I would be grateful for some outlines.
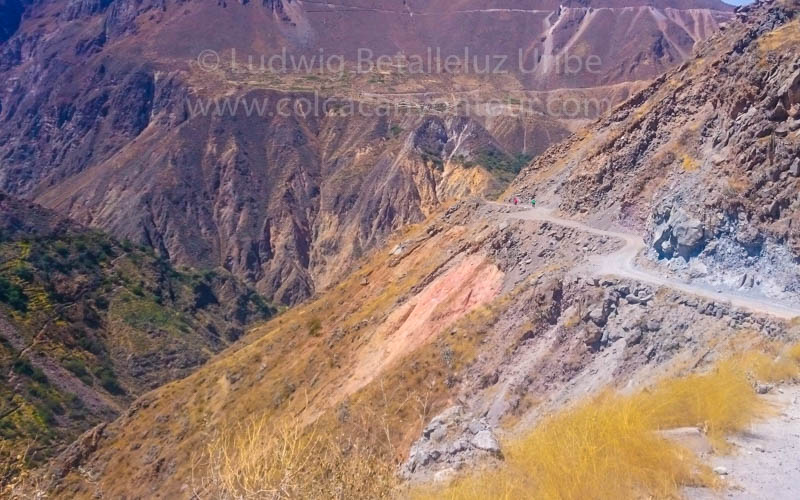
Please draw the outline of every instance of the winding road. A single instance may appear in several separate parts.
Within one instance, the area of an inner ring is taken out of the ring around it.
[[[687,283],[677,279],[668,277],[635,266],[636,256],[646,248],[644,242],[639,235],[595,228],[584,223],[555,215],[552,208],[533,208],[506,214],[507,218],[524,220],[543,221],[589,233],[622,241],[625,245],[620,249],[609,254],[590,257],[590,263],[599,274],[616,276],[674,289],[689,294],[727,303],[734,307],[755,313],[766,314],[788,320],[800,317],[800,309],[774,300],[726,291],[718,291],[703,285]],[[495,206],[517,208],[509,204],[495,203]]]

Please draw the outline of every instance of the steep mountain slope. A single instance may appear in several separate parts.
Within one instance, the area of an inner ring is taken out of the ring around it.
[[[21,22],[25,7],[25,3],[15,0],[2,0],[0,3],[0,43],[6,41],[16,32]]]
[[[680,92],[700,92],[742,77],[738,89],[746,92],[750,74],[780,80],[773,103],[763,108],[764,96],[753,98],[749,116],[770,117],[780,102],[789,115],[794,103],[792,78],[800,38],[794,36],[800,4],[777,1],[741,11],[737,21],[703,47],[700,55],[562,146],[553,147],[523,173],[510,192],[535,189],[541,204],[561,202],[560,213],[471,201],[461,202],[397,237],[387,249],[366,255],[357,272],[315,299],[256,329],[242,342],[182,380],[143,396],[120,420],[94,430],[51,466],[49,478],[58,494],[81,499],[94,496],[171,498],[215,496],[206,480],[216,473],[206,447],[221,433],[244,431],[237,425],[251,417],[301,422],[334,439],[356,438],[360,446],[373,446],[386,461],[403,461],[402,472],[408,478],[445,477],[464,465],[503,456],[494,434],[529,425],[551,410],[609,387],[629,388],[643,385],[664,374],[696,370],[734,350],[761,342],[798,340],[798,306],[787,300],[775,317],[777,301],[726,291],[686,285],[680,276],[641,257],[625,255],[632,228],[645,233],[648,212],[619,207],[642,207],[654,190],[633,188],[637,179],[619,177],[607,186],[593,169],[611,164],[585,152],[604,145],[596,155],[644,155],[629,168],[652,168],[645,149],[628,146],[643,137],[683,136],[677,110],[670,111],[662,95],[673,96],[689,123],[696,117]],[[774,144],[774,166],[783,165],[781,150],[797,151],[794,130],[766,141],[720,115],[719,128],[699,138],[729,137],[729,145]],[[664,175],[667,163],[656,174],[667,181],[678,179],[674,192],[694,188],[692,202],[716,201],[716,193],[698,182],[699,171],[711,181],[713,173],[701,167],[710,152],[690,149],[692,135],[682,145],[699,166]],[[695,258],[690,245],[692,223],[674,228],[676,258]],[[715,93],[719,101],[707,111],[736,109],[741,92]],[[770,182],[757,183],[746,199],[758,199],[773,191]],[[631,190],[631,205],[618,205],[617,190]],[[725,255],[708,253],[707,262],[725,264]],[[773,242],[788,251],[790,238]],[[767,232],[766,219],[753,226]],[[771,172],[768,165],[755,165],[753,169]],[[775,182],[786,182],[788,174],[780,173]],[[787,118],[772,129],[794,123]],[[640,272],[625,274],[628,264]]]
[[[593,127],[548,152],[522,173],[510,192],[526,193],[571,214],[591,220],[609,219],[646,232],[651,260],[662,268],[711,286],[738,289],[744,293],[768,296],[774,299],[800,301],[800,199],[798,195],[800,171],[800,25],[793,12],[779,2],[765,14],[743,9],[737,15],[743,19],[765,15],[757,25],[733,25],[698,48],[696,57],[662,77]]]
[[[208,267],[222,266],[281,303],[295,303],[336,280],[363,251],[381,243],[394,229],[426,217],[442,202],[463,194],[484,194],[499,190],[523,159],[527,159],[644,86],[643,82],[687,58],[694,44],[715,31],[731,15],[728,6],[714,1],[672,3],[631,1],[558,2],[384,2],[377,8],[371,2],[278,0],[266,2],[107,2],[52,0],[33,5],[12,37],[0,45],[0,71],[6,83],[0,91],[0,188],[33,199],[122,238],[151,246],[175,263]],[[359,47],[377,56],[420,57],[423,68],[372,67],[359,71]],[[273,116],[282,99],[290,110],[334,96],[336,104],[289,116]],[[302,56],[334,63],[334,70],[312,71],[291,64]],[[288,68],[264,72],[263,60],[277,55]],[[232,111],[226,105],[265,103],[262,112]],[[440,69],[448,55],[459,58],[461,70]],[[507,108],[523,107],[524,113],[510,113]]]
[[[3,442],[2,456],[24,454],[27,461],[34,464],[57,451],[89,427],[116,417],[139,394],[185,375],[243,334],[244,324],[269,317],[274,311],[256,294],[227,273],[178,270],[148,252],[83,227],[38,206],[3,196],[0,200],[0,431]]]

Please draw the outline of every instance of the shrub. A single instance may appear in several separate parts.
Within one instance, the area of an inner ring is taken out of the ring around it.
[[[34,280],[34,275],[31,269],[23,265],[19,265],[13,269],[12,273],[20,279],[26,282],[30,283]]]
[[[105,296],[99,295],[94,300],[95,306],[99,309],[103,310],[107,310],[109,306],[109,300]]]
[[[721,445],[726,434],[746,429],[748,425],[764,411],[764,407],[757,396],[742,364],[737,360],[730,360],[721,363],[709,373],[689,376],[662,382],[651,391],[640,396],[648,406],[649,418],[654,428],[663,429],[690,426],[696,426],[705,430],[717,445]]]
[[[309,335],[313,337],[317,337],[321,335],[322,329],[322,324],[320,318],[313,318],[308,322],[307,327]]]
[[[59,255],[64,258],[68,257],[70,254],[70,250],[66,243],[62,241],[57,241],[54,245],[56,253]]]
[[[39,383],[47,383],[47,378],[42,370],[33,366],[30,361],[24,358],[20,358],[15,360],[12,366],[13,371],[17,373],[28,377]]]
[[[523,153],[511,156],[495,149],[489,149],[478,154],[477,158],[477,162],[489,170],[494,170],[517,174],[532,160],[533,156]]]
[[[0,302],[4,302],[17,311],[23,312],[27,311],[28,298],[20,286],[12,283],[4,277],[0,277]]]
[[[798,361],[792,358],[791,350],[784,355],[771,355],[761,352],[752,352],[746,353],[742,356],[740,361],[750,374],[758,381],[771,383],[785,381],[791,381],[797,379],[800,374],[800,366],[798,366]]]
[[[800,343],[789,347],[787,351],[787,357],[796,363],[800,363]]]
[[[121,386],[117,380],[116,375],[110,367],[104,366],[95,370],[95,376],[100,380],[100,385],[110,393],[114,395],[120,395],[125,394],[125,390]]]
[[[62,363],[65,368],[72,373],[77,377],[83,382],[88,385],[92,385],[93,380],[84,363],[81,359],[70,358],[68,359],[64,359]]]
[[[35,384],[30,387],[28,392],[32,397],[36,398],[41,402],[37,405],[37,409],[45,409],[39,412],[44,416],[49,416],[46,420],[49,424],[53,422],[52,415],[64,415],[64,409],[59,400],[50,392],[46,388],[38,384]]]
[[[94,338],[90,336],[88,332],[82,332],[82,334],[77,340],[77,342],[80,347],[93,354],[96,355],[103,353],[104,349],[103,345],[99,341]]]

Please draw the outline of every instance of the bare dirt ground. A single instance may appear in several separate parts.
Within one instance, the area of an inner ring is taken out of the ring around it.
[[[689,500],[710,500],[719,498],[741,500],[797,500],[800,496],[800,386],[787,386],[775,390],[766,398],[777,407],[777,415],[754,424],[748,433],[736,436],[731,440],[736,448],[731,455],[714,457],[711,461],[713,467],[724,474],[722,478],[729,486],[721,492],[716,492],[705,489],[687,489],[686,496]]]

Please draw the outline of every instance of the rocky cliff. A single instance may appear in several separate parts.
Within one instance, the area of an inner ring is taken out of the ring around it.
[[[528,193],[567,212],[590,219],[613,219],[629,227],[646,231],[651,248],[649,258],[655,265],[710,286],[730,288],[779,299],[799,300],[800,200],[797,196],[800,170],[800,28],[792,2],[778,3],[739,9],[737,16],[744,23],[731,25],[698,47],[695,57],[661,77],[598,123],[542,156],[521,174],[511,191]]]

